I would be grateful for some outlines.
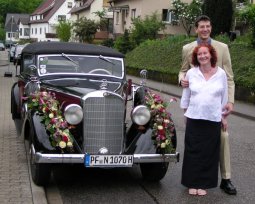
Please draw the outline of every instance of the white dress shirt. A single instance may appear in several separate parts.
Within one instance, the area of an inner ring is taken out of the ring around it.
[[[187,109],[184,115],[189,118],[196,119],[202,119],[211,121],[220,122],[222,117],[222,113],[224,112],[223,108],[226,104],[228,99],[227,78],[225,71],[221,67],[216,67],[217,70],[216,73],[207,80],[205,78],[202,73],[198,67],[190,68],[186,74],[186,78],[189,82],[189,87],[183,89],[180,107],[184,109]]]

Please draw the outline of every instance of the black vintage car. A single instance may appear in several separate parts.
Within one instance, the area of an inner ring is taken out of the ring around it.
[[[37,185],[44,185],[50,180],[51,166],[62,163],[71,164],[83,164],[87,168],[131,167],[136,164],[140,165],[142,175],[146,180],[158,181],[164,177],[167,171],[169,162],[179,161],[179,153],[175,151],[176,145],[176,133],[173,122],[165,110],[161,99],[156,95],[152,93],[143,85],[134,85],[131,80],[126,80],[126,72],[124,64],[124,55],[108,47],[86,44],[54,42],[40,42],[27,45],[23,50],[21,56],[20,74],[17,81],[13,86],[11,92],[11,111],[13,119],[22,119],[22,136],[29,141],[30,166],[33,180]]]

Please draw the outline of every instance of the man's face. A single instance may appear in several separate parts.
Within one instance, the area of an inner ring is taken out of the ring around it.
[[[195,30],[198,36],[201,40],[207,40],[210,36],[212,28],[211,25],[210,21],[201,21],[198,23],[198,27]]]

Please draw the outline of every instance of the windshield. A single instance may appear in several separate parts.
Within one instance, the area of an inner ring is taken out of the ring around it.
[[[124,76],[123,59],[119,58],[115,58],[100,56],[84,56],[70,55],[63,53],[60,55],[55,55],[39,56],[39,75],[43,75],[64,74],[70,74],[70,73],[79,75],[83,74],[86,75],[90,74],[91,75],[107,75],[120,78]]]

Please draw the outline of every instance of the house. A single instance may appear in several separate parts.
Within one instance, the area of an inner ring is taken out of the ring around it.
[[[173,14],[173,8],[170,0],[114,0],[110,0],[109,2],[111,5],[111,10],[113,10],[114,21],[113,24],[113,32],[114,36],[122,35],[127,28],[129,31],[132,26],[132,19],[139,18],[143,19],[147,16],[149,16],[156,12],[158,18],[165,22],[167,28],[160,34],[184,34],[186,33],[183,27],[178,22]],[[192,0],[182,0],[182,2],[187,3],[191,3]]]
[[[19,34],[19,38],[20,40],[25,39],[30,39],[30,28],[29,21],[29,17],[23,18],[24,17],[20,18],[18,22]]]
[[[9,13],[8,13],[6,17],[5,23],[6,41],[7,46],[9,45],[7,44],[12,44],[18,41],[21,36],[22,38],[24,34],[23,29],[27,28],[28,24],[29,14],[28,14]],[[20,35],[19,23],[20,24],[22,24],[22,35]]]
[[[29,22],[30,26],[30,38],[34,40],[35,41],[57,41],[59,40],[56,35],[56,27],[60,21],[70,20],[70,11],[74,5],[74,0],[45,0],[30,16]]]
[[[107,28],[105,30],[101,30],[96,33],[95,38],[99,39],[99,38],[103,39],[108,38],[108,32],[112,27],[113,13],[112,11],[108,11],[111,5],[107,2],[110,0],[75,0],[75,5],[71,10],[70,12],[71,16],[70,21],[74,22],[79,19],[84,17],[95,21],[98,22],[101,20],[99,16],[95,13],[97,12],[101,12],[105,11],[105,14],[103,18],[107,20],[107,24],[108,24]]]

